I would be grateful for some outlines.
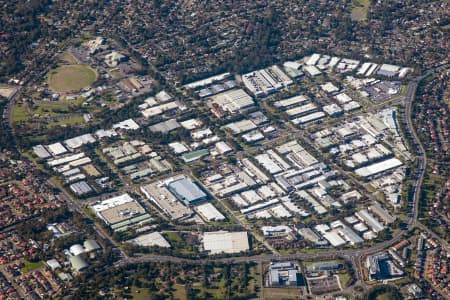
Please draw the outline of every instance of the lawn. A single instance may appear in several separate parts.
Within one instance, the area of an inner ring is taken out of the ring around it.
[[[60,59],[63,63],[70,64],[77,64],[78,62],[78,61],[74,56],[73,54],[69,52],[65,52],[61,57]]]
[[[36,262],[32,262],[25,260],[24,262],[23,260],[24,266],[21,270],[22,273],[27,273],[35,270],[44,266],[44,263],[41,261]]]
[[[300,291],[299,289],[293,288],[264,288],[263,291],[263,298],[266,299],[277,300],[277,299],[281,300],[286,299],[293,299],[291,300],[299,299]]]
[[[351,279],[350,275],[347,273],[342,273],[344,274],[339,274],[339,278],[342,286],[343,288],[347,287],[347,285]]]
[[[187,296],[185,286],[180,284],[174,284],[173,288],[176,290],[173,293],[174,299],[185,300],[187,299]]]
[[[18,105],[14,105],[12,112],[12,118],[13,122],[27,121],[29,118],[29,114],[26,108],[23,104],[16,104]]]
[[[133,286],[131,296],[132,294],[132,299],[141,300],[149,299],[150,298],[150,294],[149,289],[143,288],[138,288]]]
[[[392,294],[393,293],[391,293],[387,292],[389,293],[384,293],[378,296],[377,296],[376,300],[393,300],[394,298]]]
[[[370,0],[353,0],[352,7],[351,16],[352,20],[357,21],[363,21],[367,20],[369,10],[370,6]]]
[[[66,118],[61,120],[57,122],[50,123],[47,127],[50,128],[58,126],[62,126],[77,125],[82,124],[86,121],[85,120],[83,116],[71,116],[73,117]]]
[[[86,65],[63,65],[51,71],[49,75],[48,81],[50,89],[56,92],[64,92],[77,91],[89,86],[94,83],[97,78],[97,72],[92,68]]]
[[[446,31],[450,30],[450,24],[446,24],[448,25],[441,26],[442,31],[443,30],[447,30]]]

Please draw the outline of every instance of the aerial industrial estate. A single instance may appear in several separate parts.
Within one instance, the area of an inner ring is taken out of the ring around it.
[[[307,8],[289,2],[289,9],[277,1],[273,3],[205,4],[212,11],[209,19],[197,15],[198,1],[157,4],[114,2],[112,8],[88,1],[78,16],[56,17],[60,11],[75,12],[79,4],[35,2],[25,10],[18,4],[5,4],[5,23],[19,26],[16,19],[34,16],[53,39],[46,39],[39,30],[24,53],[17,52],[13,32],[0,32],[0,107],[3,116],[0,139],[0,299],[415,299],[450,299],[449,253],[449,118],[448,11],[436,1],[419,1],[409,7],[365,1],[349,1],[343,8],[330,0]],[[402,47],[410,54],[394,55],[400,36],[405,37]],[[390,24],[380,17],[395,10],[399,11]],[[375,34],[366,28],[383,30],[386,42]],[[304,34],[293,28],[299,19],[309,23],[301,24]],[[413,16],[413,12],[428,10],[427,17]],[[420,36],[419,45],[412,51],[410,43]],[[11,59],[13,53],[24,62],[17,64]],[[33,53],[41,57],[41,64],[30,58]],[[287,25],[277,20],[280,15],[287,17]]]

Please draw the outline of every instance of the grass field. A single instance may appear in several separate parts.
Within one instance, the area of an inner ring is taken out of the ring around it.
[[[68,64],[77,64],[78,62],[78,61],[75,56],[71,53],[67,51],[60,57],[61,62]]]
[[[174,299],[185,300],[187,299],[187,295],[186,290],[184,285],[178,284],[174,284],[174,286],[173,286],[175,290],[173,293]]]
[[[339,278],[342,286],[343,288],[347,287],[347,285],[351,279],[350,275],[347,273],[342,273],[344,274],[339,274]]]
[[[38,118],[53,118],[68,114],[72,111],[71,105],[78,106],[83,100],[70,101],[60,100],[62,101],[46,102],[39,102],[35,103],[32,107],[27,103],[19,103],[15,105],[12,114],[13,123],[14,122],[26,121],[32,118],[36,115],[38,115]],[[58,126],[64,124],[69,125],[80,124],[85,122],[83,116],[75,115],[49,125],[50,127],[54,126]]]
[[[48,80],[49,85],[50,89],[56,92],[64,92],[77,91],[89,86],[94,83],[97,78],[97,72],[92,68],[86,65],[63,65],[51,71]]]
[[[384,293],[378,296],[377,297],[376,299],[379,300],[393,300],[394,298],[392,294],[390,293]]]
[[[68,118],[67,118],[57,122],[53,122],[46,127],[50,128],[63,125],[65,126],[82,124],[86,122],[82,116],[73,116]]]
[[[141,288],[135,288],[133,285],[132,290],[132,299],[141,300],[150,299],[150,296],[149,289]]]
[[[363,21],[367,20],[369,10],[370,6],[370,0],[353,0],[352,7],[351,15],[351,19],[355,21]]]
[[[263,291],[263,299],[280,300],[285,300],[290,299],[294,300],[301,299],[300,294],[300,290],[295,288],[264,288]]]
[[[24,263],[24,267],[21,270],[22,273],[27,273],[37,269],[43,266],[45,264],[41,261],[35,262],[30,262],[26,260],[22,263]]]

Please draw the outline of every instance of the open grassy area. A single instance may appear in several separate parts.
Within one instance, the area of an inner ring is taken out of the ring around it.
[[[85,120],[82,116],[74,116],[72,117],[66,118],[61,120],[57,122],[52,123],[47,126],[49,128],[60,126],[66,126],[82,124],[86,121]]]
[[[138,288],[133,286],[132,288],[132,292],[131,293],[132,299],[141,300],[145,300],[150,298],[150,294],[149,289],[143,288]]]
[[[60,58],[61,62],[68,64],[77,64],[78,62],[78,61],[72,53],[68,52],[64,52],[62,56]]]
[[[174,299],[185,300],[187,299],[187,295],[186,290],[184,285],[178,284],[174,284],[173,288],[176,290],[173,293]]]
[[[294,300],[299,299],[300,292],[299,289],[295,288],[264,288],[263,291],[263,299],[279,300],[290,299]]]
[[[342,273],[344,274],[339,274],[339,279],[341,283],[341,285],[343,288],[347,287],[348,284],[351,279],[350,275],[347,273]]]
[[[448,31],[450,30],[450,24],[449,24],[439,27],[443,30]]]
[[[21,272],[23,273],[27,273],[37,269],[43,267],[44,263],[41,261],[35,262],[31,262],[26,260],[22,263],[24,263],[24,267],[22,267]]]
[[[391,300],[395,299],[392,293],[384,293],[378,296],[377,297],[376,299],[379,300]]]
[[[57,68],[51,71],[49,75],[48,81],[50,89],[56,92],[64,92],[77,91],[89,86],[94,83],[97,78],[97,72],[92,68],[86,65],[77,65],[64,65]]]
[[[28,120],[29,118],[30,117],[26,107],[24,105],[20,104],[16,105],[15,105],[12,112],[12,118],[13,122],[17,122],[24,121]]]
[[[79,115],[69,115],[83,102],[83,98],[71,101],[66,100],[54,101],[38,101],[34,104],[26,103],[17,103],[14,107],[12,113],[12,119],[15,123],[32,119],[45,119],[49,122],[51,118],[58,118],[62,116],[64,118],[54,123],[50,123],[48,127],[60,126],[64,124],[69,125],[81,124],[85,122],[84,118],[78,114]]]
[[[355,21],[363,21],[367,20],[369,10],[370,6],[370,0],[353,0],[352,4],[351,19]]]

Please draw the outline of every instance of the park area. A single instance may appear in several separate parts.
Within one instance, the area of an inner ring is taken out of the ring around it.
[[[63,65],[51,71],[49,75],[48,82],[50,89],[55,92],[65,92],[78,91],[84,88],[89,87],[96,81],[97,77],[97,73],[94,69],[87,65],[75,64],[71,64],[69,65]]]

